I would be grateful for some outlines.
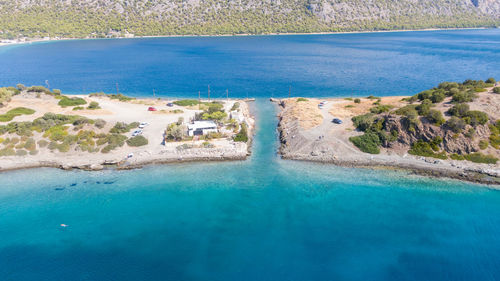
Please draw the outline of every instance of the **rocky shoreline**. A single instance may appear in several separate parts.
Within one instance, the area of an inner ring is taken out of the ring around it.
[[[299,120],[289,111],[285,102],[281,100],[270,99],[280,106],[278,129],[280,143],[279,153],[283,159],[331,164],[346,167],[380,169],[393,169],[409,171],[415,174],[440,178],[449,178],[489,185],[500,185],[500,170],[497,165],[479,164],[466,161],[445,160],[411,155],[385,154],[372,155],[356,151],[355,147],[339,139],[328,143],[322,139],[309,139],[307,135],[308,130],[301,128]]]
[[[240,146],[234,149],[216,148],[212,149],[200,148],[191,149],[186,152],[181,152],[161,151],[156,157],[151,157],[147,151],[139,152],[135,159],[112,159],[97,161],[80,161],[73,159],[64,158],[59,160],[41,161],[33,162],[17,163],[7,166],[0,166],[0,172],[26,169],[45,168],[56,168],[64,170],[74,170],[99,171],[109,169],[126,170],[142,168],[143,166],[165,164],[195,162],[224,161],[237,161],[246,160],[251,153],[250,146],[242,143]]]

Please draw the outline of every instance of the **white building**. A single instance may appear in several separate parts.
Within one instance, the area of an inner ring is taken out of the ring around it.
[[[194,122],[187,125],[188,131],[188,136],[203,135],[213,132],[218,132],[217,128],[217,124],[213,121],[194,121]]]

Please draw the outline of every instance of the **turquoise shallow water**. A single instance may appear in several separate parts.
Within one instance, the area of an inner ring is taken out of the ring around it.
[[[275,154],[276,141],[274,107],[265,100],[257,100],[258,127],[253,156],[248,161],[216,163],[195,163],[147,167],[141,170],[91,172],[42,169],[1,173],[0,204],[0,280],[498,280],[500,276],[500,192],[482,186],[450,180],[435,180],[398,172],[340,168],[335,166],[280,160]],[[67,228],[58,227],[61,223],[68,224]]]

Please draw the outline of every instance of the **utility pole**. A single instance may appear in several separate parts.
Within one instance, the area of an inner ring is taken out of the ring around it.
[[[208,85],[208,100],[210,103],[210,85]]]
[[[48,80],[45,80],[45,83],[48,89],[50,90],[50,85]]]
[[[228,94],[228,89],[226,89],[226,97],[227,101],[229,101]]]
[[[119,94],[119,85],[120,84],[116,83],[116,87],[117,95]]]
[[[156,97],[155,94],[155,89],[153,89],[153,93],[154,99]]]

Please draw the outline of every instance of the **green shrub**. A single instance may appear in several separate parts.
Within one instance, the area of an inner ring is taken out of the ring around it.
[[[393,108],[393,106],[389,105],[378,105],[376,106],[371,108],[370,111],[371,113],[375,114],[379,114],[381,113],[391,111],[389,110]]]
[[[110,94],[112,95],[107,95],[110,99],[114,99],[118,100],[122,102],[127,102],[133,100],[135,100],[135,98],[129,97],[122,94]]]
[[[356,106],[352,105],[348,105],[344,106],[344,108],[353,108]]]
[[[240,130],[234,137],[234,141],[237,142],[248,142],[248,137],[247,128],[246,124],[242,123],[241,126]]]
[[[0,122],[8,122],[10,121],[17,116],[24,115],[31,115],[35,113],[35,110],[23,107],[17,107],[0,116]]]
[[[43,140],[40,140],[37,142],[39,147],[43,147],[42,148],[47,146],[49,144],[48,141],[41,139]]]
[[[29,154],[33,156],[34,155],[36,155],[40,152],[37,150],[33,150],[29,151]]]
[[[460,103],[462,104],[457,104],[455,105],[446,112],[452,116],[463,117],[464,117],[470,109],[469,105],[464,103]]]
[[[198,100],[190,99],[186,99],[182,100],[174,101],[173,103],[179,106],[189,106],[198,105],[199,103],[199,101]]]
[[[493,93],[500,94],[500,87],[494,87],[493,89]]]
[[[93,101],[92,100],[87,108],[87,109],[94,110],[102,108],[100,107],[98,102]]]
[[[69,128],[68,127],[60,125],[56,125],[58,126],[54,126],[45,131],[44,135],[42,136],[47,137],[52,141],[63,141],[64,139],[68,134],[67,129]]]
[[[75,97],[71,98],[64,96],[62,96],[62,97],[58,103],[59,106],[63,107],[76,106],[83,105],[87,103],[83,98]]]
[[[381,145],[381,141],[379,137],[376,133],[369,132],[359,136],[350,137],[349,140],[357,147],[363,152],[373,154],[379,154],[380,152],[379,146]]]
[[[48,89],[42,86],[32,86],[28,88],[27,89],[28,92],[43,93],[48,94],[52,94],[52,92]]]
[[[461,155],[454,153],[455,154],[451,154],[450,157],[450,158],[454,160],[458,160],[462,161],[460,160],[465,160],[465,157],[462,155]]]
[[[375,119],[375,115],[373,113],[369,113],[367,114],[356,116],[351,119],[353,123],[353,124],[358,130],[362,131],[366,131],[373,123]]]
[[[94,123],[94,126],[100,129],[104,128],[105,124],[106,126],[106,121],[102,119],[96,119]]]
[[[12,156],[16,155],[16,154],[15,150],[11,147],[6,147],[0,150],[0,156]]]
[[[464,133],[465,136],[472,139],[476,131],[475,130],[473,127],[471,127],[466,131],[468,132]]]
[[[300,98],[297,99],[297,102],[308,101],[308,99],[300,97]]]
[[[117,122],[114,127],[110,130],[110,133],[115,134],[120,134],[129,132],[130,130],[138,127],[139,125],[139,123],[138,122],[134,122],[129,124],[122,122]]]
[[[434,148],[433,147],[434,144],[420,140],[416,142],[415,142],[411,145],[411,149],[408,152],[409,154],[427,157],[431,157],[441,159],[447,159],[446,153],[444,152],[436,153]]]
[[[476,95],[473,93],[475,92],[458,92],[452,96],[452,102],[458,103],[471,102],[476,98]]]
[[[468,117],[468,123],[472,126],[476,126],[480,124],[483,125],[487,123],[489,119],[487,114],[483,112],[479,111],[468,111],[465,117]]]
[[[126,136],[119,134],[108,134],[101,137],[97,142],[98,145],[108,144],[100,151],[103,153],[109,153],[110,151],[119,147],[121,147],[125,144],[125,140],[128,138]]]
[[[395,114],[399,115],[410,116],[410,115],[414,116],[418,115],[418,113],[416,109],[416,105],[407,105],[405,106],[400,108],[394,111]]]
[[[36,148],[36,143],[34,139],[32,138],[28,138],[30,139],[27,139],[24,145],[24,148],[30,151],[35,150]]]
[[[430,109],[433,105],[431,100],[427,99],[424,99],[421,104],[417,105],[415,108],[418,112],[419,115],[423,116],[427,116],[429,113]]]
[[[454,116],[445,122],[445,126],[451,130],[456,133],[460,133],[465,127],[466,125],[465,121],[460,118]]]
[[[479,145],[480,149],[483,150],[487,148],[489,144],[488,141],[484,140],[480,140]]]
[[[380,98],[372,95],[369,96],[365,98],[373,100],[375,99],[379,99]]]
[[[15,156],[25,156],[29,153],[25,150],[21,150],[23,149],[19,150],[16,150],[15,154],[17,155]]]
[[[148,143],[148,139],[141,135],[140,135],[130,138],[126,141],[129,146],[137,147],[147,145]]]
[[[209,142],[206,141],[202,143],[202,147],[207,148],[214,148],[215,146],[215,145]]]
[[[240,103],[239,102],[235,102],[232,107],[231,110],[231,111],[235,111],[235,110],[239,109],[240,105]]]
[[[472,162],[476,163],[495,164],[496,164],[498,160],[499,159],[491,155],[485,155],[481,153],[477,152],[478,153],[473,153],[465,155],[464,156],[465,159]]]
[[[435,125],[438,126],[442,125],[445,121],[445,120],[441,112],[442,111],[431,109],[430,109],[428,114],[426,117],[427,119]]]
[[[489,78],[484,82],[486,83],[493,84],[497,83],[496,82],[495,78],[491,77]]]
[[[430,98],[430,100],[434,103],[438,103],[442,102],[445,98],[446,97],[443,91],[435,91]]]
[[[354,103],[358,103],[357,104],[361,103],[361,100],[359,98],[355,98],[354,101]]]
[[[86,108],[80,106],[76,106],[78,107],[74,107],[72,110],[74,111],[83,110]]]
[[[439,151],[440,150],[439,145],[442,143],[443,139],[439,136],[437,136],[433,138],[429,143],[432,149],[432,150],[437,151]]]

